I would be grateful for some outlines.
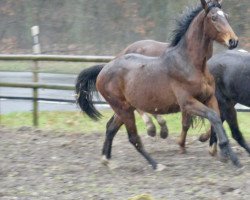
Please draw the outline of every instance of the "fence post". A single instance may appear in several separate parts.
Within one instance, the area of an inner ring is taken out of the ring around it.
[[[31,27],[31,32],[33,39],[33,54],[40,54],[41,52],[38,35],[39,35],[39,26],[35,26]],[[38,94],[38,90],[37,88],[33,88],[33,121],[33,125],[37,127],[39,122],[38,115],[38,100],[37,102]],[[33,75],[33,82],[38,82],[39,80],[38,71],[39,73],[39,65],[38,61],[34,60],[33,63],[33,71],[32,69]]]

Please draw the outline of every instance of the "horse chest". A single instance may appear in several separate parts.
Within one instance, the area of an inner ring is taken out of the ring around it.
[[[199,89],[195,95],[198,100],[202,102],[204,102],[210,99],[214,93],[214,89],[212,85],[206,80],[204,80],[206,79],[202,80],[200,84]]]

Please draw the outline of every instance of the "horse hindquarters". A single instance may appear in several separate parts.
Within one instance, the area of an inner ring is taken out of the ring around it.
[[[97,84],[96,83],[97,87],[98,90],[109,104],[112,108],[121,122],[125,125],[128,135],[129,141],[141,155],[152,165],[153,169],[157,169],[161,168],[161,165],[157,165],[157,164],[154,160],[145,150],[141,141],[140,137],[137,133],[137,130],[135,122],[135,117],[134,112],[135,108],[132,107],[123,95],[122,80],[117,81],[115,76],[111,73],[106,73],[106,71],[102,71],[102,72],[99,77],[98,75]],[[104,144],[104,149],[109,145],[105,144]],[[112,150],[111,149],[111,148],[110,143],[108,149]],[[106,155],[107,155],[108,150],[106,148]]]

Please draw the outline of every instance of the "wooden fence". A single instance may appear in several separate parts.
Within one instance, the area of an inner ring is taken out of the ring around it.
[[[33,83],[22,83],[14,82],[16,83],[4,82],[0,82],[0,87],[30,88],[33,89],[33,93],[32,97],[16,97],[0,96],[0,98],[13,99],[33,100],[33,125],[38,127],[38,120],[39,116],[38,109],[38,101],[40,100],[47,101],[70,102],[73,100],[41,98],[38,98],[38,89],[44,89],[67,90],[74,90],[74,85],[52,84],[42,84],[38,82],[38,78],[39,74],[38,69],[38,61],[50,61],[73,62],[86,62],[105,63],[109,61],[115,57],[111,56],[91,56],[57,55],[35,55],[31,54],[21,55],[14,55],[0,54],[0,60],[17,61],[30,61],[34,62],[32,71],[33,75]],[[249,112],[250,110],[243,108],[244,109],[239,108],[238,111],[245,112]],[[105,102],[94,102],[100,104]]]
[[[39,74],[38,63],[40,61],[50,61],[73,62],[87,62],[104,63],[109,62],[112,58],[113,60],[113,56],[86,56],[64,55],[38,55],[30,54],[23,55],[19,54],[19,55],[0,54],[0,60],[5,61],[32,61],[33,63],[32,74],[33,72],[33,82],[31,83],[22,83],[14,82],[16,83],[6,82],[1,82],[0,80],[0,87],[29,88],[33,89],[33,93],[32,97],[16,97],[0,96],[0,98],[15,99],[33,100],[33,124],[34,126],[38,126],[38,120],[39,116],[38,109],[38,101],[42,99],[42,100],[47,101],[69,102],[70,100],[57,99],[39,98],[38,97],[38,89],[44,89],[67,90],[74,90],[74,86],[73,85],[53,84],[42,84],[38,82],[39,78]],[[104,103],[102,102],[96,102],[99,103]]]

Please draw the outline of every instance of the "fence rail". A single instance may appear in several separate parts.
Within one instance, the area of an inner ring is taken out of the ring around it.
[[[76,100],[71,99],[67,99],[51,98],[41,98],[40,97],[36,98],[37,101],[41,101],[54,102],[71,103],[76,103]],[[19,100],[27,100],[31,101],[32,100],[33,102],[34,98],[33,97],[29,97],[17,96],[0,96],[0,99],[4,99]],[[104,105],[108,104],[104,101],[93,101],[93,104]]]
[[[83,55],[85,56],[65,55],[39,55],[27,54],[23,55],[19,54],[13,55],[15,54],[0,54],[0,60],[17,61],[30,61],[34,62],[34,66],[33,71],[34,82],[30,83],[22,83],[0,82],[0,87],[24,88],[29,88],[33,89],[33,97],[4,96],[0,96],[0,99],[8,99],[29,100],[33,100],[33,125],[36,126],[38,125],[38,101],[46,101],[67,102],[72,103],[76,100],[59,99],[45,98],[38,98],[38,89],[43,89],[66,90],[74,90],[74,86],[70,85],[62,84],[44,84],[37,82],[38,78],[38,69],[37,71],[39,61],[48,61],[71,62],[88,62],[105,63],[109,61],[115,57],[111,56],[89,56]],[[237,111],[242,112],[250,112],[250,109],[241,108],[237,108]],[[105,104],[105,101],[95,101],[94,104]]]
[[[39,77],[38,69],[39,67],[38,62],[43,61],[48,61],[71,62],[86,62],[105,63],[109,61],[115,57],[111,56],[97,56],[85,55],[81,56],[71,55],[51,55],[29,54],[24,54],[26,55],[18,54],[0,54],[0,60],[5,61],[32,61],[34,66],[32,71],[33,73],[33,81],[35,82],[29,83],[22,83],[0,82],[0,87],[24,88],[29,88],[33,89],[33,97],[16,97],[0,96],[1,99],[5,98],[6,99],[14,99],[33,100],[33,125],[38,127],[38,120],[39,116],[38,107],[38,102],[41,100],[46,101],[50,101],[67,102],[72,100],[66,100],[43,98],[38,98],[38,89],[44,89],[67,90],[74,90],[74,86],[70,85],[56,84],[45,84],[39,83]],[[103,104],[105,102],[98,101],[94,103]]]
[[[0,54],[0,60],[17,61],[53,61],[72,62],[95,62],[99,63],[103,62],[104,63],[108,62],[115,57],[113,56],[97,56],[85,55],[81,56],[71,55],[42,55],[24,54],[26,55],[18,54]]]
[[[50,84],[34,83],[22,83],[14,82],[16,83],[6,82],[0,82],[0,87],[10,87],[21,88],[25,88],[42,89],[46,89],[63,90],[73,90],[75,89],[74,86],[70,85],[62,84]]]

